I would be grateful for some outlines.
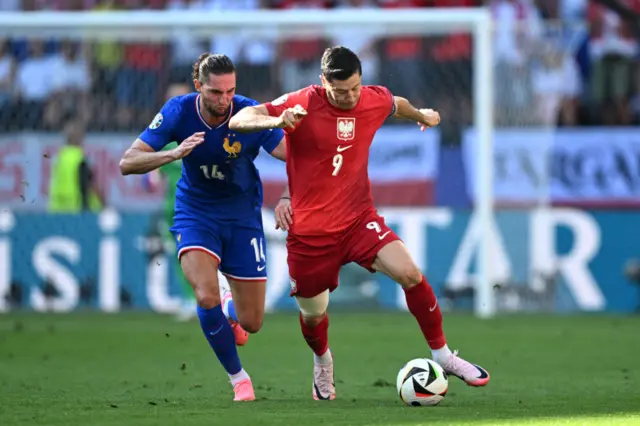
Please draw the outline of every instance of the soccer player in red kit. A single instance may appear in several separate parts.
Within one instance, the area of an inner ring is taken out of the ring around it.
[[[385,223],[374,207],[368,175],[369,148],[376,132],[388,117],[393,116],[418,122],[422,130],[440,123],[439,113],[429,109],[416,109],[406,99],[393,96],[387,88],[379,86],[361,86],[361,61],[353,52],[343,46],[326,49],[321,62],[321,86],[310,86],[262,105],[245,108],[231,119],[229,128],[238,132],[250,132],[274,128],[284,128],[288,135],[286,164],[293,217],[291,223],[280,217],[278,225],[288,230],[287,243],[289,272],[292,290],[300,309],[300,322],[304,338],[314,353],[313,397],[317,400],[332,400],[336,394],[333,375],[333,360],[328,343],[328,320],[327,309],[330,292],[337,288],[339,269],[343,265],[354,261],[371,272],[382,272],[401,285],[404,290],[409,311],[414,315],[432,352],[432,356],[449,374],[457,376],[471,386],[485,386],[490,380],[486,370],[459,357],[448,348],[442,326],[442,316],[434,292],[399,238]]]

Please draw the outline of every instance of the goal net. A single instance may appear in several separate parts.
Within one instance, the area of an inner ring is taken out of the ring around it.
[[[166,311],[173,302],[150,282],[162,281],[154,267],[158,255],[168,255],[152,239],[161,232],[161,213],[156,222],[142,217],[163,210],[162,186],[151,191],[143,177],[120,177],[116,166],[122,152],[151,121],[166,99],[192,90],[191,65],[203,51],[229,54],[238,68],[238,93],[263,101],[273,100],[281,94],[319,81],[319,60],[325,47],[338,44],[352,48],[362,59],[365,84],[383,84],[418,107],[436,108],[443,118],[439,128],[420,133],[415,124],[389,120],[377,135],[371,150],[370,174],[375,202],[434,286],[444,308],[473,309],[478,316],[488,317],[503,309],[544,309],[548,301],[531,280],[538,267],[546,271],[553,259],[540,255],[535,268],[530,215],[503,207],[537,208],[541,218],[551,195],[547,157],[553,144],[558,117],[569,121],[570,94],[566,76],[573,72],[566,59],[580,37],[564,27],[542,22],[504,30],[493,26],[489,9],[420,9],[412,10],[374,10],[203,12],[199,11],[0,14],[0,40],[17,60],[11,90],[0,91],[0,205],[6,206],[0,225],[0,244],[12,245],[0,253],[1,261],[14,266],[0,278],[0,291],[33,285],[41,286],[45,275],[58,298],[70,297],[97,306],[147,306]],[[82,125],[85,147],[96,181],[112,211],[92,221],[85,218],[80,233],[77,219],[46,215],[52,162],[68,134],[70,122]],[[273,231],[272,210],[285,183],[284,165],[263,154],[257,160],[265,188],[265,228],[268,235],[269,274],[268,309],[292,307],[286,295],[289,284],[282,233]],[[341,289],[331,302],[406,309],[402,292],[388,280],[346,266],[341,273]],[[67,263],[57,269],[41,260],[43,240],[57,233],[81,246],[82,256],[61,248]],[[100,271],[106,261],[99,242],[113,237],[122,258],[109,260],[118,272],[113,276]],[[530,292],[511,286],[519,283]]]

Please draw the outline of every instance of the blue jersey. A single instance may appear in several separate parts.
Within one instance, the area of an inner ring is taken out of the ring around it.
[[[193,216],[207,220],[240,220],[251,215],[262,206],[263,192],[260,177],[254,163],[261,147],[270,154],[284,136],[284,132],[280,129],[267,130],[255,133],[245,134],[231,132],[228,127],[229,119],[244,107],[259,105],[257,101],[238,95],[234,96],[229,117],[226,121],[214,128],[207,124],[200,111],[198,92],[170,99],[156,116],[151,125],[144,130],[139,138],[157,151],[173,141],[180,142],[197,132],[205,132],[205,141],[183,159],[182,175],[177,185],[175,209],[176,220]]]
[[[229,119],[243,108],[260,104],[256,101],[238,95],[234,96],[229,117],[221,124],[213,129],[201,115],[198,92],[170,99],[139,138],[157,151],[173,141],[180,143],[196,132],[205,132],[205,141],[182,159],[182,174],[177,184],[174,221],[171,230],[175,237],[179,256],[186,251],[197,250],[206,252],[217,259],[222,273],[233,279],[251,281],[266,279],[266,245],[262,224],[261,210],[263,198],[263,191],[259,173],[253,162],[262,148],[270,154],[285,136],[282,128],[247,134],[231,132],[228,127]]]

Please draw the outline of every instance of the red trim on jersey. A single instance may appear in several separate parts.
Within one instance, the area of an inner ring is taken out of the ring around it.
[[[187,246],[179,250],[178,255],[178,260],[184,254],[190,251],[198,251],[203,252],[209,255],[217,260],[219,264],[221,263],[221,259],[219,255],[211,250],[201,246]]]
[[[258,282],[267,281],[267,277],[253,277],[255,278],[247,277],[237,277],[226,273],[221,271],[221,272],[225,277],[230,278],[236,281],[245,282]]]

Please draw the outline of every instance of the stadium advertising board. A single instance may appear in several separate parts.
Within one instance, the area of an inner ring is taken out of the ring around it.
[[[420,132],[413,126],[381,128],[376,137],[370,155],[369,171],[372,182],[374,197],[384,205],[429,205],[433,203],[434,181],[438,172],[438,152],[439,140],[437,131]],[[49,134],[14,134],[0,137],[0,205],[5,205],[15,210],[42,210],[46,208],[52,163],[59,148],[64,141],[61,136]],[[118,166],[119,159],[137,135],[109,134],[89,134],[86,141],[86,152],[95,172],[98,185],[104,192],[108,205],[118,209],[130,211],[145,211],[160,208],[162,200],[162,187],[152,193],[146,190],[140,176],[121,176]],[[264,183],[267,205],[275,205],[286,182],[285,164],[264,153],[258,156],[256,163]]]
[[[494,188],[496,201],[503,205],[534,205],[541,202],[557,205],[593,208],[613,208],[640,207],[640,129],[586,128],[585,129],[511,130],[500,129],[495,132],[494,145]],[[465,136],[463,144],[463,155],[469,192],[474,195],[478,179],[476,166],[477,150],[473,131],[468,131]]]
[[[44,311],[49,310],[63,312],[81,309],[96,309],[112,313],[126,309],[149,309],[159,312],[173,312],[178,306],[178,286],[172,274],[175,263],[171,256],[172,247],[165,247],[159,233],[158,216],[137,213],[123,214],[107,210],[100,215],[58,216],[2,210],[0,214],[0,294],[7,297],[0,297],[0,312],[19,307]],[[640,229],[640,216],[627,211],[593,212],[564,208],[549,210],[500,212],[492,229],[493,276],[500,309],[563,312],[586,311],[631,312],[638,308],[640,297],[639,287],[628,281],[623,272],[624,265],[631,258],[640,257],[635,230]],[[478,222],[472,215],[442,208],[434,209],[380,209],[390,224],[400,235],[434,286],[444,308],[466,309],[472,306],[467,287],[473,283],[478,241]],[[404,297],[400,289],[383,276],[370,274],[358,268],[346,266],[341,273],[341,286],[332,299],[335,305],[396,309],[404,309]],[[275,231],[272,211],[264,210],[264,220],[267,233],[268,277],[267,307],[269,311],[296,308],[289,296],[289,282],[283,233]]]

